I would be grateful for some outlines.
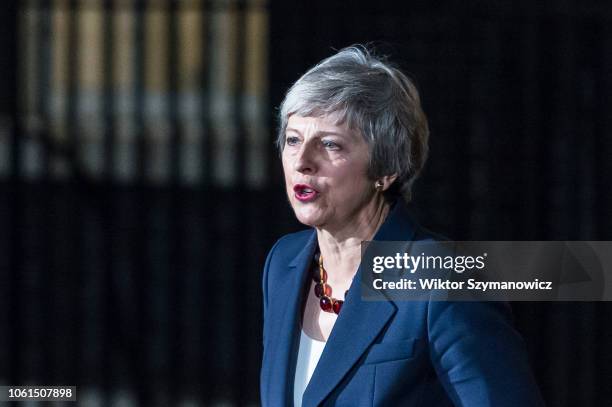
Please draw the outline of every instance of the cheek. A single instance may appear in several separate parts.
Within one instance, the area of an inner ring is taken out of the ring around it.
[[[340,207],[351,207],[355,205],[359,206],[370,197],[372,188],[369,188],[369,180],[364,176],[358,176],[354,172],[344,177],[335,179],[335,185],[330,188],[330,200]]]
[[[287,160],[284,151],[281,156],[281,163],[283,170],[283,171],[286,175],[287,171],[287,167],[288,168],[287,164]]]
[[[373,191],[373,188],[370,188],[370,181],[364,177],[353,177],[352,182],[349,184],[352,190],[352,194],[355,198],[362,197],[366,197],[370,196]]]
[[[341,175],[338,180],[338,184],[346,189],[353,191],[353,193],[358,194],[368,189],[371,182],[367,175],[367,167],[363,165],[354,165],[352,166],[348,166],[344,168]]]
[[[286,181],[288,181],[290,177],[290,170],[289,170],[291,167],[288,159],[283,152],[281,163],[282,163],[282,165],[283,173]]]

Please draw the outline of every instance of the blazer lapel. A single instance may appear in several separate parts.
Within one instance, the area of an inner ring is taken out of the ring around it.
[[[303,406],[316,406],[322,403],[375,340],[381,331],[397,310],[396,306],[390,301],[369,302],[361,299],[361,289],[371,290],[371,287],[361,287],[361,276],[362,270],[360,266],[349,290],[349,294],[331,333],[320,359],[303,396]],[[397,202],[393,209],[375,236],[373,240],[384,241],[412,240],[415,229],[403,202]]]
[[[396,311],[396,307],[391,302],[365,302],[361,300],[360,285],[360,278],[355,278],[350,288],[348,297],[336,322],[315,370],[303,396],[303,406],[318,406],[339,383],[375,339]]]
[[[285,405],[293,405],[293,382],[299,342],[299,323],[301,315],[301,306],[303,302],[304,288],[308,268],[313,257],[316,244],[316,232],[314,231],[303,248],[288,266],[286,272],[277,274],[284,279],[278,283],[278,290],[274,293],[275,297],[270,304],[271,321],[278,321],[281,328],[276,336],[270,338],[269,346],[270,352],[269,358],[271,369],[268,380],[268,394],[269,400],[276,400]]]

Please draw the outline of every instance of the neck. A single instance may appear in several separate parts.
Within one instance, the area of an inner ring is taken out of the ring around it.
[[[325,266],[331,281],[338,280],[352,279],[361,260],[361,242],[372,239],[384,221],[391,207],[381,197],[363,210],[353,219],[341,228],[333,230],[317,228],[317,235],[319,247],[324,260]]]

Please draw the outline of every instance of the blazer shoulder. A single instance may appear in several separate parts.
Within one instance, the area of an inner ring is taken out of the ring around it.
[[[288,262],[294,259],[312,237],[315,232],[314,229],[307,229],[301,231],[285,235],[278,239],[268,254],[268,261],[276,263],[276,262],[284,260]]]
[[[415,232],[412,240],[422,242],[447,242],[452,240],[452,239],[444,235],[434,232],[427,228],[423,226],[415,220],[413,220],[414,224]]]
[[[286,235],[280,238],[273,246],[268,253],[265,263],[262,279],[262,283],[264,302],[264,314],[266,314],[267,308],[270,274],[274,274],[282,270],[290,263],[312,238],[315,231],[311,229]]]
[[[264,279],[266,273],[270,270],[285,266],[292,262],[297,256],[311,240],[316,233],[314,229],[308,229],[286,235],[277,240],[268,253],[264,273]]]
[[[278,239],[277,244],[281,244],[286,245],[298,243],[306,243],[309,239],[315,232],[314,229],[306,229],[296,232],[287,234]]]

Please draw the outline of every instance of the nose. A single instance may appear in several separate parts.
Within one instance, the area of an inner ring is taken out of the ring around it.
[[[295,158],[294,165],[294,170],[306,174],[310,174],[316,172],[316,165],[314,157],[314,153],[312,143],[305,142],[302,145]]]

